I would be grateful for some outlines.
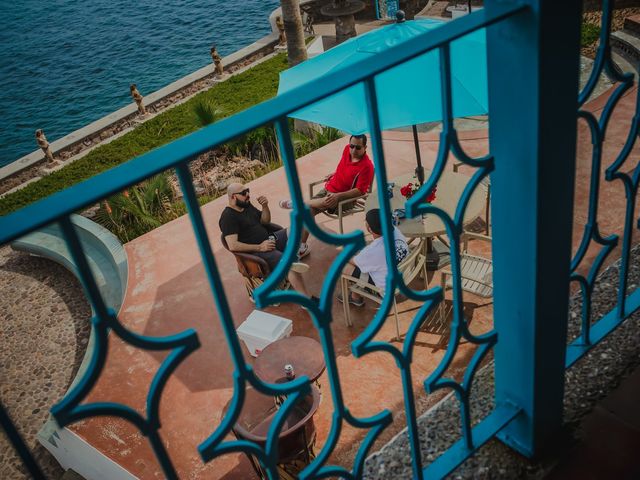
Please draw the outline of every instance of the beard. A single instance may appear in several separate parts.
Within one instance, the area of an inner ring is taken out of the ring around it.
[[[250,205],[251,207],[251,202],[247,200],[248,201],[244,201],[237,199],[236,200],[236,205],[241,208],[248,208]]]

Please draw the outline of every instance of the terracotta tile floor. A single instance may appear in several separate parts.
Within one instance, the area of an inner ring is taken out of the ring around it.
[[[195,448],[220,425],[222,408],[232,396],[231,361],[188,218],[182,217],[127,244],[129,279],[125,301],[119,316],[121,322],[132,331],[157,336],[173,334],[193,327],[198,333],[202,347],[183,362],[167,384],[160,405],[161,435],[180,478],[250,478],[251,472],[247,459],[237,454],[224,456],[204,465]],[[354,328],[344,326],[341,303],[334,301],[332,331],[344,400],[351,413],[360,417],[373,415],[386,408],[396,413],[403,410],[400,378],[393,359],[387,354],[375,353],[357,359],[351,354],[350,342],[362,332],[375,311],[372,304],[353,312]],[[121,402],[143,413],[149,383],[166,353],[150,353],[125,344],[112,335],[105,369],[88,400]],[[160,476],[159,468],[147,441],[132,425],[115,418],[96,418],[74,424],[72,430],[135,475],[145,478]],[[233,256],[223,249],[219,240],[218,219],[227,199],[223,196],[202,208],[218,266],[236,326],[240,324],[254,308],[247,296]],[[387,132],[383,138],[389,177],[412,170],[416,165],[412,135],[402,132]],[[346,140],[339,140],[297,161],[302,186],[332,171]],[[273,221],[287,226],[289,212],[279,209],[277,203],[287,192],[285,173],[280,169],[249,183],[254,198],[263,193],[271,202]],[[424,396],[422,382],[437,366],[445,353],[423,345],[436,339],[421,333],[416,343],[412,372],[416,395]],[[588,194],[591,142],[581,127],[577,182],[576,247],[584,224],[585,199]],[[624,141],[635,97],[635,90],[624,98],[611,123],[604,165],[608,165]],[[312,267],[306,278],[311,291],[318,293],[328,267],[337,254],[336,248],[311,239],[312,254],[304,260]],[[604,232],[619,230],[625,200],[618,186],[603,185],[601,225]],[[492,302],[469,295],[464,297],[466,312],[475,334],[492,329]],[[284,305],[266,310],[293,320],[293,334],[319,338],[308,314],[297,306]],[[316,418],[319,446],[323,444],[331,425],[333,408],[326,373],[319,378],[325,393]],[[332,460],[349,463],[356,445],[366,432],[345,428]],[[463,146],[472,157],[487,153],[487,131],[460,133]],[[432,165],[438,148],[437,135],[422,135],[420,145],[425,166]],[[451,368],[453,374],[461,374],[474,349],[470,344],[462,344]],[[414,301],[400,303],[400,328],[405,332],[417,307]],[[391,316],[378,335],[379,339],[390,341],[395,335]],[[337,222],[318,215],[320,227],[337,232]],[[362,216],[353,216],[345,224],[347,231],[361,227]],[[397,417],[390,431],[397,431],[405,426],[403,416]],[[599,102],[591,108],[602,108]]]

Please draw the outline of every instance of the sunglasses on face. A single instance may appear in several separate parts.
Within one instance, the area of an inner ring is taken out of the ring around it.
[[[239,192],[234,193],[237,195],[247,196],[247,194],[251,191],[249,190],[251,189],[247,188]]]
[[[355,149],[359,151],[360,150],[365,147],[361,146],[363,145],[349,144],[349,146],[351,149]]]

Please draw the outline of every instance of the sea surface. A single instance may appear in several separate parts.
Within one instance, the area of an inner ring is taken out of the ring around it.
[[[34,133],[37,128],[44,129],[47,139],[51,142],[130,103],[129,84],[136,83],[141,94],[146,95],[210,63],[210,46],[215,43],[221,56],[228,55],[270,33],[268,15],[279,6],[279,0],[139,0],[135,2],[119,0],[0,0],[0,166],[5,165],[37,149]]]

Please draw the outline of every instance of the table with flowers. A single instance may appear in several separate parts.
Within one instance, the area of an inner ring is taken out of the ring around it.
[[[408,238],[426,238],[427,267],[431,270],[436,270],[448,263],[448,248],[440,244],[436,245],[433,238],[446,234],[445,226],[437,215],[425,215],[424,218],[419,217],[411,219],[402,217],[398,226],[399,230]],[[444,171],[435,190],[430,196],[431,203],[444,211],[453,218],[463,191],[470,180],[469,176],[456,172]],[[404,209],[407,199],[401,192],[407,193],[411,190],[416,190],[417,186],[407,187],[411,184],[416,185],[418,181],[413,173],[408,173],[391,179],[390,182],[394,183],[393,196],[390,200],[392,210],[399,209]],[[474,191],[467,205],[463,220],[464,225],[468,224],[481,215],[486,203],[486,192],[480,184]],[[379,207],[378,194],[375,192],[366,199],[365,211]],[[430,172],[425,170],[425,178],[429,178]]]

